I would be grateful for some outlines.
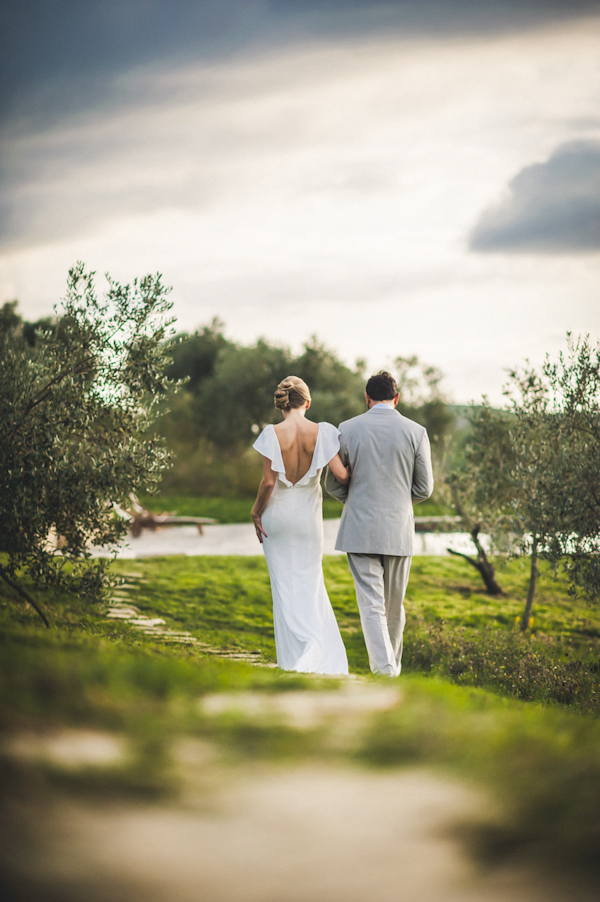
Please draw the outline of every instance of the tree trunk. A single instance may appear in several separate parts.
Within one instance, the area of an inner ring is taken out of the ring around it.
[[[478,571],[484,582],[488,594],[496,596],[505,594],[495,578],[495,568],[488,560],[485,551],[478,538],[481,526],[477,523],[471,531],[471,536],[477,550],[477,559],[473,558],[463,553],[447,548],[447,551],[451,554],[462,557],[466,560]]]
[[[529,627],[533,602],[536,589],[538,573],[538,545],[537,538],[534,537],[532,546],[531,557],[530,579],[526,604],[521,620],[520,625],[521,630],[524,631]]]

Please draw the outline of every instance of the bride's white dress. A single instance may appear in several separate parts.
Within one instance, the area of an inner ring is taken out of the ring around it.
[[[282,669],[327,674],[348,674],[348,666],[346,652],[324,583],[322,567],[323,539],[322,496],[320,477],[322,469],[339,451],[339,431],[330,423],[320,423],[311,465],[306,474],[295,485],[287,480],[280,446],[273,425],[267,425],[252,447],[271,461],[271,468],[279,474],[274,489],[262,517],[262,524],[267,534],[263,546],[271,581],[277,662]]]

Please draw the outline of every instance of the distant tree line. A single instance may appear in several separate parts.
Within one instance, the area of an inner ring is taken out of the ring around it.
[[[169,410],[153,427],[165,437],[174,454],[174,466],[163,478],[163,489],[174,492],[213,495],[253,495],[260,476],[260,458],[250,449],[257,434],[266,424],[278,422],[282,415],[274,409],[273,396],[276,385],[286,376],[292,374],[302,377],[311,388],[312,402],[309,417],[316,421],[328,421],[335,425],[365,411],[364,386],[368,375],[361,360],[351,369],[314,335],[296,355],[289,348],[261,339],[245,346],[225,337],[223,323],[216,319],[196,332],[180,334],[172,351],[173,361],[166,372],[171,380],[183,381],[183,390],[166,401]],[[443,374],[413,358],[397,358],[390,366],[398,375],[401,412],[425,425],[429,431],[438,470],[445,465],[455,416],[443,396],[440,385]]]

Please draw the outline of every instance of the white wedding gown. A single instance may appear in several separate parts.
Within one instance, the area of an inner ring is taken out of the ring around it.
[[[330,674],[348,674],[348,665],[346,652],[324,583],[322,567],[323,539],[322,496],[320,477],[322,469],[339,451],[338,429],[328,423],[320,423],[314,452],[309,470],[295,485],[287,480],[280,446],[273,425],[267,425],[253,446],[259,453],[271,461],[271,468],[279,474],[274,489],[262,517],[262,523],[267,535],[262,543],[269,571],[273,600],[274,628],[278,666],[285,670]]]

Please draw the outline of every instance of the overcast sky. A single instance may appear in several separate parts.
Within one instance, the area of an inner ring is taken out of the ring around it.
[[[298,348],[313,333],[351,365],[360,356],[373,371],[411,353],[443,370],[447,392],[458,403],[486,394],[498,402],[506,369],[528,357],[535,363],[564,346],[566,330],[600,337],[600,0],[400,0],[382,3],[362,0],[5,0],[0,7],[0,181],[0,303],[17,297],[26,318],[46,315],[64,292],[67,269],[77,260],[124,281],[159,270],[171,286],[179,329],[192,330],[219,315],[229,337],[246,343],[260,336]]]

